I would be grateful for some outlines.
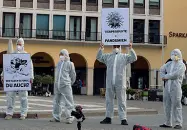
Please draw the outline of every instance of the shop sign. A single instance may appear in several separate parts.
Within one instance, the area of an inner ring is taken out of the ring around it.
[[[187,38],[187,33],[179,33],[170,31],[169,33],[169,37],[183,38]]]

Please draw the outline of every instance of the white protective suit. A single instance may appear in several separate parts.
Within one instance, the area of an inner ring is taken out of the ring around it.
[[[182,93],[182,89],[181,87],[186,68],[185,65],[182,60],[182,55],[180,50],[178,49],[174,49],[171,53],[171,59],[174,59],[172,58],[174,55],[178,56],[179,60],[177,61],[173,60],[168,62],[161,67],[160,72],[161,78],[169,79],[165,82],[163,97],[164,106],[165,110],[166,117],[166,121],[165,125],[170,126],[172,126],[172,109],[173,111],[174,120],[176,124],[182,126],[183,121],[182,116],[182,107],[181,103]]]
[[[65,56],[66,56],[64,60],[63,61],[59,61],[56,67],[55,72],[55,78],[54,89],[54,93],[53,110],[52,115],[53,113],[53,118],[58,121],[60,121],[61,120],[62,110],[65,110],[65,113],[66,119],[71,118],[72,118],[71,115],[72,110],[75,110],[74,105],[72,90],[72,87],[71,87],[74,83],[76,79],[76,75],[75,68],[73,62],[70,61],[68,50],[64,49],[59,52]]]
[[[13,116],[15,103],[16,94],[18,93],[20,101],[21,108],[20,106],[21,112],[21,116],[25,117],[27,116],[28,106],[28,91],[17,91],[19,92],[15,91],[17,92],[6,92],[7,104],[7,106],[6,115],[10,115]],[[16,51],[12,52],[14,53],[26,53],[28,52],[24,51],[24,40],[21,38],[20,37],[17,41],[16,46],[18,43],[21,44],[21,45],[19,52],[17,48]],[[31,59],[31,82],[33,81],[34,77],[33,68],[33,64]],[[3,73],[2,71],[1,77],[3,80]]]
[[[107,65],[106,79],[106,117],[109,118],[113,117],[114,109],[114,92],[116,96],[118,103],[118,112],[120,120],[126,120],[127,117],[126,112],[127,112],[126,109],[126,65],[132,63],[137,60],[137,56],[134,50],[132,49],[130,49],[130,54],[123,54],[121,53],[121,49],[120,47],[120,52],[116,54],[115,52],[103,54],[103,49],[100,48],[97,55],[96,59],[101,62]]]

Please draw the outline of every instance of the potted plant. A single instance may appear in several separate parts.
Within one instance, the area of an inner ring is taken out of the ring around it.
[[[35,75],[34,78],[33,82],[33,86],[39,86],[41,82],[42,78],[43,77],[39,75]]]
[[[36,75],[34,76],[33,85],[31,91],[29,94],[30,95],[36,96],[40,94],[39,90],[40,90],[41,83],[42,79],[42,76],[38,75]]]
[[[147,101],[148,99],[148,90],[149,89],[145,88],[144,89],[142,92],[142,97],[144,101]]]
[[[127,94],[127,99],[130,100],[135,100],[135,96],[136,92],[134,89],[129,88],[129,90],[128,88],[126,92]]]
[[[53,77],[49,75],[45,75],[42,79],[43,95],[44,93],[46,97],[47,96],[50,97],[51,96],[51,92],[49,91],[50,85],[52,85],[54,81],[53,82]]]
[[[182,94],[184,98],[183,99],[183,104],[186,105],[187,105],[187,84],[185,85],[183,85],[182,88]]]

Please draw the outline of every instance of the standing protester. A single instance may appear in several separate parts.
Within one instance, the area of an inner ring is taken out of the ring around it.
[[[182,127],[183,120],[182,117],[182,106],[181,102],[182,94],[182,83],[186,69],[186,67],[182,59],[182,54],[180,50],[178,49],[174,49],[171,53],[171,60],[173,61],[170,61],[163,65],[160,70],[160,74],[163,81],[165,81],[163,99],[165,112],[166,118],[166,122],[163,124],[159,126],[161,127],[168,128],[172,128],[172,109],[175,123],[175,129],[181,129]]]
[[[18,93],[20,101],[21,108],[20,106],[21,111],[21,115],[20,119],[23,120],[27,117],[28,107],[28,91],[15,91],[13,92],[6,92],[7,104],[6,116],[5,119],[7,120],[12,119],[12,118],[14,111],[15,102],[16,94]],[[16,46],[16,51],[13,53],[26,53],[28,52],[24,51],[24,40],[21,38],[20,37],[17,41]],[[31,77],[30,82],[33,83],[34,76],[33,69],[33,64],[31,59],[31,70],[30,68],[31,73]],[[4,79],[3,76],[3,71],[1,75],[2,82],[2,84]]]
[[[121,121],[121,125],[128,125],[127,121],[126,108],[126,65],[134,62],[137,60],[137,56],[135,52],[132,48],[132,44],[130,42],[130,48],[129,46],[130,52],[130,54],[122,54],[121,51],[121,46],[119,45],[113,45],[113,52],[111,53],[103,54],[104,46],[102,43],[100,46],[100,48],[97,55],[97,60],[105,64],[106,64],[107,68],[106,81],[106,118],[102,121],[99,123],[104,124],[111,124],[111,117],[113,116],[114,112],[114,94],[116,95],[118,102],[118,109],[119,117]]]
[[[60,59],[55,70],[55,77],[54,90],[54,94],[53,109],[52,116],[53,114],[53,119],[49,121],[54,122],[59,122],[61,121],[62,109],[64,109],[65,110],[66,120],[67,123],[70,124],[73,122],[74,118],[75,117],[71,116],[71,112],[75,109],[74,106],[73,96],[72,91],[72,87],[71,87],[74,83],[76,79],[76,75],[75,68],[73,62],[70,61],[70,59],[68,51],[66,49],[62,49],[64,50],[61,50],[59,55]]]

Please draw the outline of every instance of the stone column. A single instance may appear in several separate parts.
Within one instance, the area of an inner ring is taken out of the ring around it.
[[[156,69],[151,69],[149,72],[149,84],[150,88],[156,88],[156,77],[157,79],[156,74]]]
[[[85,31],[86,25],[86,16],[84,14],[82,17],[81,31],[81,40],[84,41],[85,41],[85,33],[86,29]]]
[[[93,77],[94,73],[94,69],[92,68],[87,68],[87,95],[93,95],[93,81],[94,75]]]
[[[4,12],[0,11],[0,20],[1,18],[0,23],[0,36],[2,36],[2,28],[3,24],[2,26],[3,13]],[[0,8],[2,8],[3,4],[2,0],[1,2],[0,0]]]
[[[128,64],[126,68],[126,84],[127,86],[125,87],[131,88],[130,82],[131,72],[131,64]],[[129,47],[126,47],[126,53],[129,54]]]
[[[82,0],[82,12],[86,12],[86,0]]]
[[[54,7],[54,0],[51,0],[49,1],[50,5],[49,4],[50,11],[52,11]]]
[[[66,0],[66,11],[68,12],[70,9],[70,0]]]
[[[69,39],[70,38],[69,34],[70,22],[70,17],[67,13],[66,18],[66,24],[65,28],[66,32],[66,39]]]
[[[0,0],[0,8],[4,7],[3,6],[3,0]]]
[[[35,11],[33,14],[32,21],[33,19],[32,24],[32,30],[33,28],[32,33],[32,37],[35,38],[36,38],[36,19],[37,15]]]
[[[16,37],[20,37],[19,34],[19,26],[20,22],[19,24],[20,20],[19,21],[20,17],[20,13],[16,12],[15,21],[15,35]]]
[[[53,14],[51,12],[49,15],[49,38],[52,38],[53,36]]]
[[[158,89],[163,89],[162,84],[163,86],[163,82],[160,76],[160,71],[158,69],[158,78],[157,76],[158,80]]]
[[[16,8],[19,9],[20,7],[20,0],[16,0]],[[3,1],[4,0],[2,0],[2,1]]]
[[[113,3],[114,1],[114,8],[118,8],[118,0],[114,0]]]
[[[33,8],[34,10],[37,9],[37,0],[33,0]]]
[[[101,13],[102,11],[102,0],[98,0],[98,13]]]

